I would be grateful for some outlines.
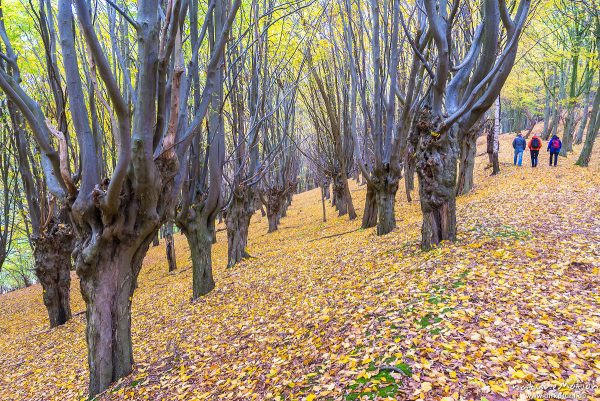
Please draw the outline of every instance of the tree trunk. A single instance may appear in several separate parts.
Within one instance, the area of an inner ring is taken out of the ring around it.
[[[422,249],[427,250],[445,240],[455,241],[456,232],[455,187],[458,154],[457,143],[457,127],[451,127],[444,133],[440,135],[434,127],[438,127],[428,110],[422,110],[418,118],[416,127],[419,136],[419,140],[416,152],[416,168],[419,178],[419,191],[423,216],[422,231]]]
[[[165,240],[166,253],[166,257],[168,262],[168,266],[169,272],[175,271],[177,268],[175,252],[175,245],[173,235],[173,223],[170,221],[163,226],[163,237]]]
[[[575,108],[577,101],[578,66],[579,62],[579,47],[575,45],[575,50],[572,59],[572,67],[570,81],[568,102],[567,103],[567,117],[565,123],[561,152],[560,151],[561,156],[567,156],[568,152],[572,151],[574,129],[575,127]],[[577,31],[575,39],[575,43],[579,43],[580,37]]]
[[[377,225],[377,221],[378,213],[376,192],[373,184],[367,182],[367,188],[365,204],[363,216],[362,223],[361,227],[364,229],[374,227]]]
[[[584,132],[588,122],[589,114],[589,107],[591,102],[591,98],[590,93],[592,92],[588,90],[585,96],[585,101],[582,118],[578,128],[577,133],[575,139],[575,144],[580,145],[583,141]]]
[[[159,232],[157,232],[153,239],[152,245],[154,246],[158,246],[160,244],[159,237]]]
[[[322,216],[323,222],[326,222],[326,216],[325,197],[325,190],[323,186],[320,187],[321,191],[321,195],[322,211]]]
[[[278,225],[281,217],[281,212],[283,204],[285,201],[285,191],[279,188],[270,188],[266,194],[266,207],[267,217],[269,225],[268,233],[274,232],[278,229]]]
[[[396,183],[391,185],[386,185],[376,192],[377,214],[377,235],[384,235],[389,233],[396,228],[395,211],[394,207],[395,205],[395,196],[397,189],[397,180]]]
[[[203,224],[204,218],[200,218],[198,221],[194,221],[182,226],[182,231],[186,237],[190,250],[192,262],[193,282],[193,294],[192,299],[194,300],[209,293],[214,289],[215,285],[212,272],[212,262],[211,255],[213,236],[212,231],[207,224]]]
[[[322,185],[323,190],[325,199],[329,200],[331,196],[330,187],[330,180],[328,179],[326,179]]]
[[[51,328],[64,324],[71,318],[70,299],[70,272],[72,267],[71,254],[73,250],[74,236],[69,225],[59,224],[53,224],[52,228],[46,232],[44,236],[35,240],[33,254],[35,262],[35,273],[43,289],[43,301],[48,313]]]
[[[432,246],[439,245],[441,241],[447,240],[454,241],[456,234],[456,219],[455,200],[454,196],[450,196],[449,199],[440,203],[436,202],[428,202],[422,205],[423,218],[422,229],[422,249],[426,250],[431,249]]]
[[[576,164],[583,167],[588,167],[594,143],[600,129],[600,88],[598,88],[595,95],[594,100],[592,111],[590,115],[590,119],[584,144],[579,157]]]
[[[242,196],[234,195],[232,201],[225,218],[227,230],[228,246],[228,267],[232,267],[241,260],[250,256],[246,250],[248,239],[248,232],[253,209],[252,201],[253,197],[246,191]]]
[[[550,111],[551,113],[550,102],[550,94],[548,90],[548,88],[546,88],[545,93],[545,100],[544,115],[543,126],[542,135],[540,136],[544,137],[549,127]]]
[[[348,213],[348,206],[345,194],[345,188],[342,179],[341,174],[336,174],[333,180],[333,199],[335,200],[334,205],[335,206],[339,216],[342,216]]]
[[[270,213],[272,214],[267,213],[268,222],[269,224],[268,233],[273,233],[271,232],[277,231],[279,222],[279,215],[276,213]]]
[[[82,295],[86,303],[88,359],[90,373],[89,394],[91,398],[102,392],[113,382],[129,374],[132,369],[133,360],[131,334],[131,303],[142,261],[154,236],[154,230],[142,234],[142,240],[121,241],[115,237],[108,239],[101,238],[97,242],[90,245],[88,241],[80,240],[77,249],[75,262],[80,281]],[[154,229],[158,231],[157,224]]]
[[[469,193],[473,189],[474,183],[474,177],[473,179],[476,151],[476,142],[481,128],[479,125],[469,131],[461,140],[460,158],[458,178],[456,189],[456,196]]]
[[[501,126],[501,107],[500,96],[498,96],[495,102],[494,119],[493,129],[492,134],[492,154],[491,158],[493,170],[492,171],[492,175],[496,175],[500,173],[499,160],[499,138]]]

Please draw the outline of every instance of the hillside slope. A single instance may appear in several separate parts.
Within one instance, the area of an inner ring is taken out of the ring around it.
[[[399,191],[396,211],[399,229],[384,237],[376,237],[374,229],[360,230],[360,218],[351,222],[328,209],[327,222],[323,224],[318,190],[297,195],[278,232],[267,234],[267,221],[257,213],[251,225],[249,251],[253,258],[227,270],[225,232],[219,232],[213,255],[217,287],[211,294],[191,304],[191,272],[186,240],[177,234],[178,271],[168,274],[163,246],[149,249],[133,303],[133,334],[135,371],[98,399],[105,400],[312,400],[371,399],[482,400],[525,399],[525,383],[556,385],[582,383],[587,388],[571,389],[584,399],[600,399],[600,177],[597,157],[589,169],[581,169],[561,157],[558,169],[549,168],[543,151],[539,169],[512,167],[509,137],[502,139],[502,173],[494,178],[483,168],[488,156],[477,157],[476,190],[458,201],[459,240],[427,253],[418,250],[420,215],[418,202],[409,205]],[[39,285],[0,296],[0,400],[75,400],[85,398],[87,376],[85,337],[85,309],[74,275],[72,291],[74,318],[66,326],[48,331]],[[352,187],[357,211],[363,210],[365,187]]]

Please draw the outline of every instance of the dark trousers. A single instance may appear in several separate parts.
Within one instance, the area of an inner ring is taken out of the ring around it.
[[[552,165],[557,166],[558,157],[559,153],[551,152],[550,153],[550,159],[549,163],[551,167]]]
[[[531,150],[530,153],[531,155],[531,159],[532,167],[536,167],[538,163],[539,150]]]

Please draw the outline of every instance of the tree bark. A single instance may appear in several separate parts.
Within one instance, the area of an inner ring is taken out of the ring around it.
[[[398,186],[397,181],[394,183],[389,183],[376,192],[377,210],[377,235],[384,235],[389,233],[396,228],[395,211],[395,196]]]
[[[228,243],[228,267],[232,267],[243,259],[250,256],[246,250],[248,239],[248,233],[251,217],[254,211],[253,202],[253,197],[249,195],[248,190],[241,194],[234,194],[229,208],[226,215],[226,220]]]
[[[588,167],[590,159],[595,140],[600,130],[600,86],[596,91],[592,111],[590,115],[590,119],[584,144],[579,157],[576,164],[583,167]]]
[[[90,372],[89,393],[91,398],[105,390],[114,381],[129,374],[132,369],[133,360],[131,334],[131,307],[132,297],[137,284],[137,278],[145,255],[154,236],[154,231],[158,229],[158,224],[150,224],[140,229],[139,236],[122,239],[113,236],[108,238],[100,236],[94,239],[84,237],[79,240],[75,252],[75,265],[79,276],[82,295],[86,303],[88,358]]]
[[[267,213],[268,223],[269,224],[268,233],[273,233],[271,232],[277,231],[279,222],[279,217],[278,213],[272,212],[274,213]]]
[[[322,212],[322,218],[323,222],[325,222],[327,221],[326,216],[325,197],[325,189],[322,185],[320,188],[321,192],[321,196]]]
[[[165,239],[166,257],[167,259],[169,272],[175,271],[177,268],[176,258],[175,251],[175,245],[173,235],[173,225],[172,221],[168,221],[163,227],[163,238]]]
[[[187,239],[190,250],[192,262],[193,282],[193,300],[205,295],[212,291],[215,286],[212,270],[212,264],[211,253],[213,236],[212,231],[207,225],[202,223],[203,218],[198,221],[192,221],[182,227],[182,230]]]
[[[377,199],[376,192],[373,184],[367,182],[367,187],[365,204],[363,216],[362,223],[361,227],[364,229],[374,227],[377,225],[378,216]]]
[[[348,205],[346,197],[346,189],[340,172],[334,176],[333,183],[333,193],[334,205],[337,211],[339,216],[343,216],[348,214]]]
[[[33,252],[35,263],[35,273],[43,289],[43,301],[48,313],[51,328],[64,324],[71,318],[70,299],[70,272],[72,267],[71,258],[74,241],[74,235],[70,226],[52,221],[50,229],[44,230],[44,236],[33,240],[34,247]]]
[[[498,96],[495,101],[494,116],[494,121],[493,128],[491,132],[492,150],[491,157],[492,169],[492,175],[496,175],[500,173],[499,160],[499,138],[501,126],[501,109],[500,96]]]
[[[451,127],[441,135],[436,132],[437,122],[431,119],[429,111],[425,109],[421,111],[418,117],[416,127],[419,139],[416,154],[416,168],[419,179],[419,191],[423,216],[422,231],[422,249],[427,250],[445,240],[454,241],[456,234],[455,188],[458,153],[456,135],[457,137],[457,127]]]
[[[195,300],[202,296],[207,294],[215,288],[215,283],[212,272],[212,261],[211,254],[213,239],[214,226],[211,226],[204,209],[199,210],[192,208],[188,213],[186,221],[178,223],[189,245],[192,262],[192,300]]]
[[[274,232],[278,229],[278,225],[281,217],[281,212],[283,204],[285,200],[285,191],[281,189],[277,188],[270,188],[266,194],[266,198],[264,202],[267,210],[266,210],[269,227],[268,229],[268,233]]]
[[[482,128],[482,124],[475,124],[477,125],[468,131],[460,140],[460,157],[458,178],[456,188],[456,196],[469,193],[473,189],[474,183],[474,177],[473,179],[477,144],[476,143]]]
[[[575,144],[580,145],[583,141],[584,132],[587,125],[590,112],[589,111],[589,107],[591,102],[591,98],[590,94],[591,92],[589,88],[585,96],[585,102],[584,107],[582,113],[583,113],[581,121],[579,125],[575,139]]]

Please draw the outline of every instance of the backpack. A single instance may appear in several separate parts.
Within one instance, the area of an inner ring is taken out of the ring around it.
[[[557,150],[560,149],[561,145],[560,140],[557,138],[553,138],[551,142],[551,147],[553,150]]]
[[[541,146],[540,140],[536,137],[535,136],[532,140],[531,144],[531,148],[534,150],[538,150]]]

